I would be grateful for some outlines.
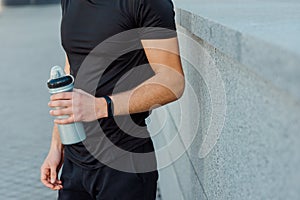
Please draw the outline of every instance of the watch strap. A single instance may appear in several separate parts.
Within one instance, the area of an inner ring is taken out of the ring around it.
[[[106,100],[107,105],[107,109],[108,117],[113,117],[113,103],[110,97],[106,95],[102,97]]]

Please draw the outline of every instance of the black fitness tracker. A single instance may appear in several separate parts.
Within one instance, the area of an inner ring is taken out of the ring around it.
[[[108,117],[113,117],[113,103],[110,97],[106,95],[107,96],[103,96],[104,100],[105,99],[107,103],[107,109]]]

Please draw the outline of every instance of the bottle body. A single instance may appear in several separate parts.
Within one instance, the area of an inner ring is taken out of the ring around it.
[[[86,139],[86,136],[83,124],[80,122],[76,122],[74,123],[66,124],[62,125],[58,124],[58,127],[62,144],[66,145],[75,144],[81,142]],[[59,70],[60,70],[60,77],[53,77],[51,76],[50,80],[48,82],[48,86],[49,92],[51,95],[63,92],[70,92],[72,91],[74,86],[73,83],[74,78],[69,75],[65,75],[62,71],[61,73],[62,68],[56,66],[51,69],[51,74],[56,74],[52,71]],[[56,118],[61,119],[69,117],[66,115],[64,116],[59,116]],[[58,107],[54,109],[61,109]]]

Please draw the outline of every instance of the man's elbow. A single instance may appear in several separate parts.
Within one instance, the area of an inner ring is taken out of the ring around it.
[[[185,88],[185,80],[183,76],[182,78],[178,78],[175,83],[175,96],[173,100],[174,101],[175,101],[181,98],[184,92]]]
[[[180,99],[182,96],[184,92],[185,88],[185,81],[184,77],[179,81],[178,86],[179,84],[178,88],[179,86],[179,93],[177,97],[179,97],[176,99]]]

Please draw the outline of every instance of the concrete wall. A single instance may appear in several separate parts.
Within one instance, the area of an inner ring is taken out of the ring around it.
[[[300,77],[300,55],[299,46],[294,44],[300,40],[294,36],[300,32],[299,23],[289,27],[282,23],[285,11],[292,13],[299,8],[299,4],[286,3],[269,4],[268,11],[256,4],[241,5],[232,0],[227,4],[216,1],[183,1],[175,1],[179,36],[183,62],[187,83],[187,88],[183,97],[178,101],[167,106],[154,111],[148,123],[156,145],[160,171],[159,184],[163,200],[207,200],[265,200],[269,199],[276,200],[300,200],[300,155],[299,151],[300,143]],[[282,17],[273,18],[273,24],[263,17],[255,18],[261,14],[268,13],[268,17],[272,20],[271,11],[281,7]],[[244,23],[239,23],[233,20],[237,12],[246,13],[248,20],[239,19]],[[275,32],[271,26],[282,26],[286,28]],[[246,12],[255,8],[261,8],[261,13]],[[291,17],[285,16],[290,20],[300,19],[298,14]],[[243,28],[247,22],[257,25]],[[269,40],[268,34],[271,38],[276,34],[277,40]],[[225,16],[232,19],[226,21]]]

